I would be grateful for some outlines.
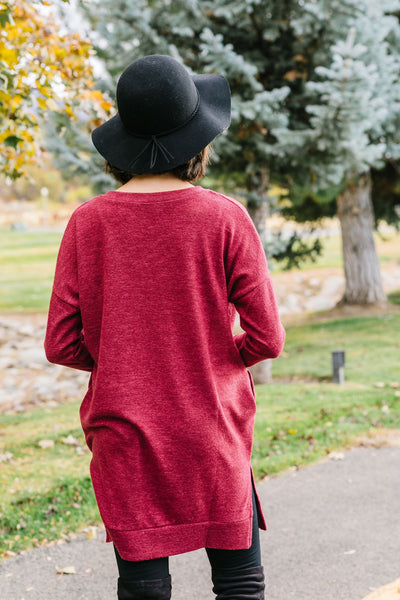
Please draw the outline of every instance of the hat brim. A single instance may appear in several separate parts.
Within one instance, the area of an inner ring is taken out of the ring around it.
[[[181,128],[164,135],[157,136],[157,140],[167,152],[158,151],[155,164],[151,167],[151,137],[137,136],[127,131],[124,126],[118,113],[113,117],[92,132],[92,141],[97,150],[110,164],[119,169],[137,174],[151,173],[155,174],[165,172],[185,163],[196,155],[203,149],[219,134],[228,128],[230,124],[231,104],[230,88],[227,81],[223,76],[215,74],[193,75],[193,81],[199,93],[200,99],[199,107],[193,118]]]

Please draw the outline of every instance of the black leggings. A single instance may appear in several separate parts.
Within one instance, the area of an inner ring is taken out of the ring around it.
[[[261,557],[257,511],[254,490],[253,488],[253,516],[252,543],[249,549],[235,550],[226,550],[205,548],[213,572],[225,574],[238,570],[252,567],[261,566]],[[128,561],[121,558],[114,546],[120,578],[125,581],[133,581],[163,579],[169,576],[169,561],[168,557],[159,558],[142,561]]]

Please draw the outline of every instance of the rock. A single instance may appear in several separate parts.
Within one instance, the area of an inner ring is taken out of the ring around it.
[[[0,410],[2,406],[17,406],[24,401],[25,397],[25,393],[17,388],[13,389],[5,387],[0,390]]]
[[[293,313],[297,312],[301,312],[302,308],[301,307],[300,298],[298,294],[292,293],[287,295],[285,301],[284,305],[288,311]]]
[[[39,367],[43,365],[49,365],[45,355],[44,349],[40,347],[29,347],[24,349],[19,352],[18,362],[20,367],[30,367],[33,365],[38,365]]]
[[[326,279],[322,287],[321,292],[321,296],[328,297],[335,300],[343,291],[345,282],[344,277],[340,276],[335,276],[335,275]]]
[[[331,309],[336,303],[334,300],[328,297],[317,296],[309,299],[305,304],[305,308],[309,311],[322,311]]]
[[[345,456],[346,455],[342,452],[331,452],[327,455],[330,460],[339,461],[344,460]]]
[[[321,281],[320,279],[316,277],[311,277],[313,278],[310,278],[309,282],[308,282],[311,287],[319,287],[321,285]]]
[[[34,406],[56,406],[63,401],[82,399],[87,388],[88,374],[49,363],[46,358],[43,345],[46,315],[22,315],[17,317],[0,316],[0,412],[14,413],[23,411]]]
[[[53,448],[55,444],[54,440],[43,439],[38,442],[38,446],[43,449]]]
[[[5,452],[5,453],[0,454],[0,463],[5,462],[9,462],[12,460],[13,456],[13,454],[9,452]]]
[[[36,328],[31,324],[27,323],[19,327],[19,333],[25,336],[27,336],[31,338],[35,336],[36,330]]]

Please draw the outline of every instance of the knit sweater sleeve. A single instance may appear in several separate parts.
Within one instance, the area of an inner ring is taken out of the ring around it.
[[[94,364],[93,359],[85,343],[84,334],[79,304],[78,271],[75,232],[75,213],[69,221],[62,240],[57,260],[56,269],[48,316],[46,333],[44,345],[47,358],[49,362],[86,371],[92,371]]]
[[[235,305],[240,317],[240,323],[243,333],[234,336],[235,343],[246,366],[250,366],[268,358],[276,358],[282,351],[285,339],[285,331],[280,320],[277,303],[270,276],[264,249],[256,229],[249,216],[241,210],[235,226],[230,232],[226,263],[228,294],[229,301]]]

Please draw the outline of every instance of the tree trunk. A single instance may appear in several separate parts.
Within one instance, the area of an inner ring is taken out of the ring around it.
[[[272,382],[272,362],[269,358],[256,364],[249,368],[253,378],[255,384],[268,384]]]
[[[254,204],[248,205],[248,211],[251,218],[258,232],[264,248],[266,247],[267,237],[267,233],[266,220],[269,215],[269,205],[267,200],[261,203],[256,205]]]
[[[260,204],[248,206],[248,211],[258,231],[264,247],[266,246],[267,236],[266,220],[269,214],[269,206],[267,201],[265,201]],[[272,360],[265,360],[251,367],[250,370],[255,384],[264,384],[271,383],[272,377]]]
[[[371,198],[371,177],[369,173],[363,175],[352,185],[345,189],[337,200],[338,214],[341,226],[343,257],[345,276],[345,292],[340,304],[356,304],[365,305],[386,302],[386,297],[383,289],[378,258],[373,237],[374,221],[373,208]]]
[[[260,186],[257,190],[258,196],[264,200],[258,203],[249,203],[247,208],[251,218],[260,236],[264,248],[266,247],[267,239],[267,230],[266,221],[269,214],[269,207],[267,191],[268,189],[268,174],[266,170],[261,176]],[[264,360],[251,367],[250,370],[255,384],[264,384],[271,383],[272,379],[272,360]]]

